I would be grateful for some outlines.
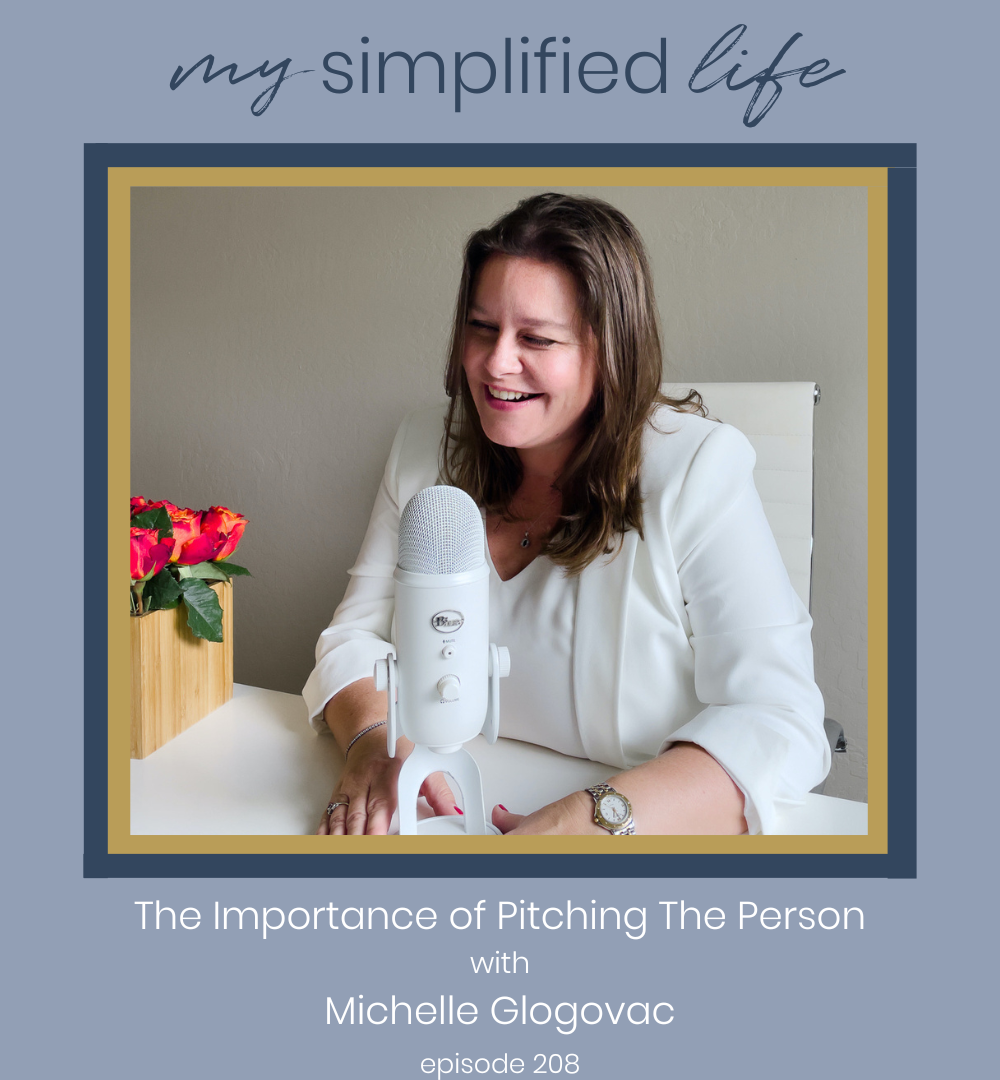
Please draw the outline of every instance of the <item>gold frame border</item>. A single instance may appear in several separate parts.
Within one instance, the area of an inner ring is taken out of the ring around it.
[[[121,602],[119,573],[126,559],[124,510],[130,490],[130,195],[133,187],[349,187],[531,186],[866,187],[868,195],[868,482],[868,589],[869,593],[868,790],[869,831],[867,836],[775,836],[729,837],[676,836],[594,837],[522,837],[505,839],[502,852],[495,837],[344,837],[337,840],[336,853],[376,855],[399,854],[884,854],[888,853],[887,716],[888,699],[887,628],[888,445],[887,440],[888,372],[888,170],[884,168],[667,168],[429,167],[245,168],[108,168],[108,724],[108,854],[334,854],[329,838],[310,836],[132,836],[130,832],[130,725],[128,612]]]

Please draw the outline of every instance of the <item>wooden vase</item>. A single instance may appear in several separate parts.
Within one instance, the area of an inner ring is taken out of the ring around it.
[[[233,692],[233,592],[231,582],[215,582],[210,585],[218,597],[223,613],[223,642],[215,643],[196,637],[187,626],[187,613],[183,603],[174,609],[156,611],[130,618],[131,684],[131,758],[144,758],[230,699]]]

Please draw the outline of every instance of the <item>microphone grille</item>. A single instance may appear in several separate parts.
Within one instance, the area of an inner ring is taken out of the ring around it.
[[[428,574],[453,574],[475,569],[484,564],[484,536],[481,514],[474,500],[462,490],[451,486],[439,485],[424,489],[411,498],[403,509],[400,520],[398,546],[398,566],[405,571]]]

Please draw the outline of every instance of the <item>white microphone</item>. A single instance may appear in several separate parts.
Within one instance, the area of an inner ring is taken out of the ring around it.
[[[398,781],[400,834],[454,832],[483,834],[497,831],[486,823],[480,773],[474,760],[462,747],[482,731],[490,743],[496,741],[499,725],[499,679],[509,674],[509,651],[489,642],[489,569],[485,557],[485,537],[480,512],[474,501],[458,488],[440,485],[422,490],[405,505],[400,520],[397,566],[395,572],[395,653],[375,665],[376,688],[388,691],[387,750],[392,757],[400,734],[416,744],[403,766]],[[416,824],[416,797],[425,776],[440,769],[449,772],[462,789],[466,809],[463,817],[442,816]]]

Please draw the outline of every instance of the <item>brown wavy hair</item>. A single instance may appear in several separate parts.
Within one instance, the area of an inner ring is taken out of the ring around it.
[[[516,450],[493,443],[484,434],[462,363],[469,312],[480,270],[491,257],[500,255],[529,258],[563,267],[575,280],[581,317],[593,332],[597,345],[597,383],[585,422],[587,433],[556,484],[563,497],[562,517],[541,551],[570,574],[577,574],[598,556],[619,550],[626,530],[635,529],[642,535],[640,480],[643,430],[658,405],[706,415],[698,394],[676,399],[661,394],[662,358],[657,311],[648,261],[642,239],[627,217],[608,203],[588,197],[548,193],[528,197],[490,226],[474,233],[467,241],[444,384],[450,400],[442,445],[442,474],[445,481],[466,490],[487,511],[507,517],[524,473]]]

